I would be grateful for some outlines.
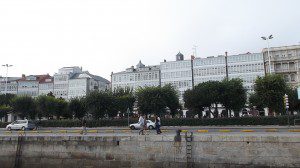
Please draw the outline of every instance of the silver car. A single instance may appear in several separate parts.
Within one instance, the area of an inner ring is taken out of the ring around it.
[[[7,125],[6,128],[6,130],[25,130],[29,129],[33,130],[37,128],[34,122],[29,120],[17,120],[13,122],[12,123]]]
[[[150,129],[154,129],[155,127],[155,123],[150,120],[146,120],[147,124],[147,128]],[[130,124],[130,129],[134,130],[135,129],[141,129],[141,127],[140,123],[133,123],[135,124]]]

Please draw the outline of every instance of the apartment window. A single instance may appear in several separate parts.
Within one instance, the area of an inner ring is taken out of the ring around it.
[[[294,82],[296,81],[296,78],[295,80],[296,76],[295,74],[291,74],[291,81]]]
[[[289,76],[288,75],[284,75],[284,78],[285,82],[289,82]]]

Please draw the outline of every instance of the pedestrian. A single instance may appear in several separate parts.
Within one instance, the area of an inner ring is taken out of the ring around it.
[[[157,116],[159,115],[155,115],[155,124],[156,132],[157,134],[161,134],[162,133],[160,129],[161,123],[160,117]]]
[[[87,133],[86,123],[86,119],[84,117],[82,120],[82,133],[80,133],[86,135]]]
[[[144,135],[144,125],[145,119],[144,121],[143,115],[140,114],[139,121],[138,122],[140,126],[141,130],[140,128],[139,135],[141,134]]]
[[[144,130],[147,135],[149,135],[148,131],[146,130],[148,130],[147,123],[148,123],[147,119],[147,115],[144,115]]]

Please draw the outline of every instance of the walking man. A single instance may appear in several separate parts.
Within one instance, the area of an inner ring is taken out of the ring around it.
[[[86,135],[87,133],[86,124],[86,120],[84,117],[82,120],[82,133],[80,133]]]
[[[160,117],[157,117],[159,116],[155,114],[155,124],[156,132],[157,134],[161,134],[162,133],[160,129],[161,123]]]
[[[145,119],[144,119],[142,114],[141,113],[139,119],[138,123],[139,123],[141,128],[139,132],[139,136],[140,134],[144,135],[144,127]]]

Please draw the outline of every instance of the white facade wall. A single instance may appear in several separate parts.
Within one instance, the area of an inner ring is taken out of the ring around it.
[[[253,87],[255,81],[258,76],[264,76],[264,66],[262,54],[258,53],[248,54],[232,55],[228,56],[228,75],[229,79],[235,78],[239,78],[243,80],[243,84],[245,88],[246,88],[248,92],[252,92],[254,88]],[[204,82],[212,80],[213,81],[221,81],[226,78],[226,73],[225,56],[217,56],[219,57],[197,58],[194,61],[194,75],[195,85]]]
[[[61,98],[68,99],[69,85],[69,80],[72,75],[76,73],[81,73],[82,71],[82,69],[77,66],[73,66],[75,67],[64,67],[58,70],[60,71],[52,77],[54,77],[54,96],[57,98]]]
[[[72,99],[73,98],[86,96],[86,95],[88,91],[87,85],[88,83],[88,78],[83,78],[79,79],[70,79],[69,82],[68,99]]]
[[[243,84],[245,88],[246,88],[248,92],[253,92],[254,90],[254,83],[258,76],[263,76],[265,75],[263,57],[261,53],[256,53],[252,54],[248,54],[234,55],[228,57],[228,66],[229,78],[239,78],[243,80]]]
[[[151,67],[146,67],[134,69],[135,68],[130,68],[123,72],[112,74],[112,90],[116,89],[117,88],[123,88],[127,87],[131,88],[135,91],[137,89],[141,87],[152,86],[159,86],[160,84],[160,73],[159,66],[153,66]]]
[[[25,96],[37,97],[39,92],[39,82],[37,81],[18,81],[18,95]]]
[[[170,84],[176,88],[174,89],[177,89],[179,97],[180,102],[183,102],[183,94],[186,90],[191,88],[192,86],[191,60],[181,60],[179,61],[162,62],[160,63],[161,75],[161,85],[164,86],[168,84]]]
[[[66,99],[68,98],[69,82],[69,75],[67,74],[55,74],[54,77],[54,96],[57,98],[61,98],[59,97]]]
[[[53,82],[48,82],[44,83],[40,83],[39,86],[39,95],[46,95],[51,92],[53,93],[54,91],[54,86]]]
[[[226,77],[225,62],[225,57],[223,56],[219,56],[217,57],[197,58],[193,60],[194,82],[195,87],[197,84],[209,81],[221,81]]]
[[[8,81],[7,84],[7,93],[12,94],[17,94],[18,90],[18,85],[17,81]],[[5,94],[5,90],[6,84],[5,80],[3,83],[1,80],[0,87],[0,94]]]
[[[280,74],[284,76],[285,81],[291,85],[293,87],[298,87],[300,84],[300,45],[291,45],[293,46],[272,47],[271,46],[270,51],[271,69],[272,73]],[[269,68],[269,59],[267,50],[266,48],[262,50],[264,58],[264,59],[266,67],[266,73],[270,73]]]

